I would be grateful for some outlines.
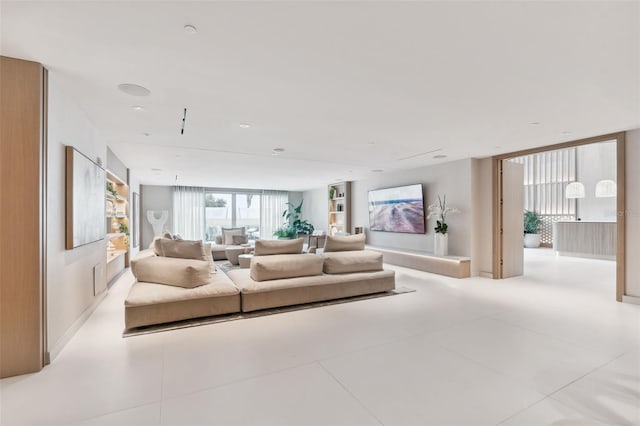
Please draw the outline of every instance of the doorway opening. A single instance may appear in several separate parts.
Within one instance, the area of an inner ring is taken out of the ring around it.
[[[539,221],[539,233],[541,246],[550,248],[558,254],[616,260],[616,300],[622,301],[625,286],[624,279],[624,226],[625,196],[624,165],[625,136],[622,132],[534,149],[504,154],[493,158],[493,194],[494,198],[493,243],[493,277],[500,279],[523,274],[524,260],[523,242],[525,211],[533,212]],[[606,157],[614,163],[607,162]]]

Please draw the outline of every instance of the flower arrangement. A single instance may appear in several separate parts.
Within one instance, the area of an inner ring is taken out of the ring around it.
[[[448,231],[448,226],[445,221],[447,214],[452,213],[458,213],[459,211],[457,208],[446,207],[446,194],[442,198],[438,194],[438,204],[435,203],[428,206],[429,215],[428,215],[427,219],[431,219],[433,217],[437,217],[437,225],[434,229],[436,233],[446,234]]]

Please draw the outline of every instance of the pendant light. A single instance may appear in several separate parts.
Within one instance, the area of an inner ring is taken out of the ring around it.
[[[583,184],[579,182],[572,182],[567,185],[565,193],[566,198],[572,199],[581,198],[585,198],[585,189]]]
[[[616,197],[617,195],[617,185],[615,181],[611,180],[602,180],[597,182],[595,190],[595,197],[601,198]]]

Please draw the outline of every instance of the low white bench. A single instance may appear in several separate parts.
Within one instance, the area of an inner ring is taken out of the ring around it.
[[[371,246],[367,246],[367,249],[377,251],[383,254],[383,262],[389,264],[406,267],[455,278],[465,278],[470,277],[470,258],[466,257],[450,256],[436,256],[429,253],[413,251],[408,251],[399,249]]]

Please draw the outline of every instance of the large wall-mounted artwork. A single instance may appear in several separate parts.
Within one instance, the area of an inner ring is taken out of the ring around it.
[[[105,209],[105,171],[97,164],[71,146],[66,146],[66,249],[71,249],[104,239],[106,232],[105,222],[106,218]]]
[[[404,186],[372,190],[368,193],[370,231],[381,231],[403,233],[410,233],[425,234],[425,217],[424,212],[423,189],[422,183]]]

